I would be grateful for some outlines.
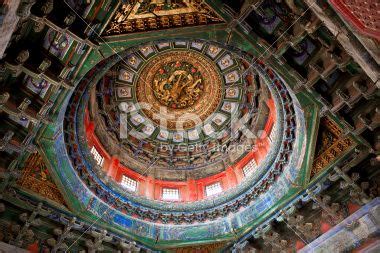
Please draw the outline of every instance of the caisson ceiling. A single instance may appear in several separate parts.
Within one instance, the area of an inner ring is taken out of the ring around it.
[[[98,83],[89,100],[88,120],[94,124],[94,134],[110,156],[118,156],[122,164],[140,173],[151,166],[157,178],[183,181],[190,177],[195,179],[218,173],[237,161],[252,149],[256,137],[266,126],[269,131],[275,116],[274,100],[270,98],[269,91],[264,81],[242,56],[227,50],[212,42],[188,40],[175,41],[163,41],[129,49],[125,58],[117,57],[117,63],[108,70]],[[232,149],[240,143],[248,146],[242,151]],[[240,129],[244,128],[251,131],[251,135],[246,138]],[[232,152],[226,153],[227,148]]]
[[[109,223],[130,224],[128,229],[135,230],[134,226],[156,227],[144,231],[167,231],[164,236],[177,240],[187,231],[188,227],[178,226],[172,235],[172,223],[195,223],[211,220],[236,212],[236,223],[244,225],[249,219],[253,210],[258,215],[266,210],[260,200],[253,202],[261,192],[269,198],[265,200],[274,203],[287,193],[287,188],[300,172],[300,168],[293,165],[302,162],[305,143],[304,134],[305,130],[303,112],[294,106],[300,104],[276,73],[246,54],[209,41],[184,39],[157,42],[129,49],[99,63],[81,82],[68,104],[64,125],[66,132],[61,144],[66,144],[67,154],[60,151],[58,159],[71,161],[72,167],[66,172],[57,168],[57,173],[62,174],[62,178],[70,178],[63,173],[77,173],[81,177],[69,184],[74,188],[82,180],[89,185],[88,196],[92,196],[91,184],[97,187],[96,195],[111,206],[117,201],[118,205],[113,212],[117,219],[110,217]],[[222,218],[214,222],[194,226],[191,230],[201,230],[206,226],[224,234],[229,233],[231,228]],[[161,189],[165,188],[179,189],[180,197],[177,202],[166,204],[156,200],[162,200]],[[138,183],[139,191],[132,192],[124,191],[117,185],[125,175]],[[219,182],[224,192],[214,196],[203,195],[203,188]],[[259,86],[264,96],[262,100],[256,99],[248,92],[243,96],[243,90],[259,91]],[[130,218],[123,211],[160,224],[155,225]],[[167,128],[155,120],[161,106],[163,114],[159,119],[168,118]],[[97,164],[91,156],[93,146],[104,160]],[[107,174],[107,184],[99,178],[99,173]],[[253,166],[252,173],[243,174],[247,166]],[[140,235],[154,239],[154,232]],[[105,108],[113,108],[112,113],[104,113]],[[122,127],[128,128],[123,135],[119,133]],[[178,91],[179,87],[190,90],[185,92]],[[246,151],[236,147],[245,144]],[[62,149],[58,141],[55,149]],[[99,206],[92,204],[96,213]],[[84,196],[76,195],[77,199],[82,200]],[[197,232],[195,236],[208,236]],[[225,145],[225,149],[219,148],[218,144]],[[196,144],[202,145],[198,152]],[[91,142],[85,140],[86,133]],[[141,107],[141,102],[148,104]],[[193,144],[195,151],[190,150]]]
[[[1,28],[7,41],[1,61],[1,176],[0,231],[8,226],[9,231],[0,233],[0,241],[36,252],[80,252],[85,249],[91,252],[254,252],[309,251],[313,248],[335,251],[335,244],[344,244],[339,238],[330,242],[320,238],[348,232],[338,223],[358,219],[378,207],[378,177],[379,149],[378,128],[380,124],[378,90],[378,39],[374,17],[362,18],[364,10],[340,1],[184,1],[21,1],[7,6]],[[364,243],[372,232],[356,240]],[[345,250],[353,248],[353,243],[343,246]],[[5,22],[11,20],[16,24],[8,27]],[[356,11],[351,15],[346,13],[349,8]]]

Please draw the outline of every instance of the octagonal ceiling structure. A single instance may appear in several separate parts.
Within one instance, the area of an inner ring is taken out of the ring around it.
[[[245,161],[256,155],[257,164],[269,149],[270,144],[265,135],[271,130],[276,116],[274,104],[265,85],[260,85],[263,81],[248,68],[248,64],[230,54],[226,50],[201,42],[162,42],[137,49],[134,54],[114,65],[98,83],[89,100],[88,121],[92,121],[86,127],[87,136],[104,157],[115,157],[127,167],[141,174],[147,173],[146,168],[153,172],[156,179],[184,181],[188,178],[198,179],[214,175],[245,157]],[[249,154],[257,143],[260,142],[260,150]],[[109,174],[120,173],[111,168],[107,170]],[[246,148],[239,150],[234,149],[238,145]],[[129,62],[135,62],[135,66]]]
[[[3,190],[1,205],[2,232],[7,243],[29,249],[118,251],[123,250],[150,252],[238,251],[253,247],[269,251],[279,246],[267,241],[282,235],[281,245],[291,250],[299,249],[342,220],[376,195],[376,162],[378,114],[376,90],[376,71],[373,41],[367,35],[373,35],[374,17],[355,21],[333,1],[326,3],[265,1],[256,7],[250,3],[205,0],[183,1],[115,1],[86,2],[31,1],[9,11],[21,17],[8,42],[9,46],[1,62],[1,79],[5,85],[1,98],[2,125],[0,186]],[[313,226],[313,231],[301,231],[302,237],[287,224],[301,217],[314,220],[303,227]],[[358,7],[353,14],[359,18],[369,11]]]
[[[57,150],[52,165],[57,177],[65,187],[64,191],[78,209],[109,227],[125,233],[153,247],[157,239],[169,248],[181,244],[193,244],[231,237],[237,230],[244,231],[269,212],[285,198],[289,197],[295,183],[302,173],[306,144],[306,129],[304,117],[300,104],[290,88],[279,75],[262,61],[240,50],[213,41],[184,39],[155,41],[126,49],[98,63],[81,79],[62,113],[64,135],[58,135],[52,148]],[[160,196],[164,187],[173,189],[173,185],[181,191],[181,198],[174,201],[165,200]],[[137,182],[141,190],[130,191],[121,185],[121,175],[126,175]],[[208,197],[204,190],[209,182],[221,182],[222,192]],[[199,152],[193,150],[184,152],[178,148],[179,144],[187,148],[197,144],[202,147]],[[249,149],[214,149],[221,144],[230,147],[244,144]],[[159,113],[158,119],[167,119],[166,125],[156,120]],[[204,162],[193,163],[202,157]],[[153,192],[146,191],[153,186]],[[234,180],[226,180],[232,176]],[[248,166],[250,173],[246,173]]]

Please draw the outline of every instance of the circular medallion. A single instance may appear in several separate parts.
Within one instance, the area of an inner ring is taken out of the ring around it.
[[[154,122],[164,128],[181,130],[191,128],[201,123],[217,109],[222,97],[222,80],[218,72],[216,64],[210,59],[200,53],[193,51],[172,50],[168,52],[159,53],[148,61],[145,67],[141,71],[136,86],[136,95],[138,103],[144,103],[143,110],[144,114]]]
[[[154,77],[152,88],[154,90],[154,94],[161,104],[175,109],[181,109],[190,107],[198,100],[204,91],[203,88],[203,84],[204,80],[199,71],[190,63],[182,61],[175,61],[177,62],[172,62],[160,68]]]

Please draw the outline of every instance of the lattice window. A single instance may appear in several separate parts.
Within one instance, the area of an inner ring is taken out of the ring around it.
[[[222,192],[222,188],[220,182],[216,182],[216,183],[208,185],[205,188],[206,192],[206,196],[210,196],[215,195]]]
[[[174,188],[163,188],[162,197],[165,200],[179,200],[179,190]]]
[[[275,133],[276,131],[275,126],[273,126],[270,133],[268,137],[270,142],[273,142],[275,137]]]
[[[96,149],[94,146],[91,149],[91,153],[93,156],[93,157],[99,166],[102,166],[103,165],[104,159]]]
[[[138,184],[136,180],[134,180],[131,178],[124,175],[122,176],[121,185],[124,187],[128,190],[135,192],[137,190],[137,186]]]
[[[243,170],[244,176],[248,176],[253,172],[256,167],[257,169],[257,164],[255,160],[253,159],[243,167]]]

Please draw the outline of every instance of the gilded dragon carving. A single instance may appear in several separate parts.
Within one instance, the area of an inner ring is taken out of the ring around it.
[[[196,114],[202,122],[216,110],[222,98],[222,79],[218,71],[216,64],[210,59],[195,51],[172,50],[161,52],[150,59],[140,72],[139,78],[135,78],[136,86],[135,92],[138,103],[148,103],[150,106],[149,110],[143,110],[144,114],[155,123],[159,124],[165,119],[168,129],[176,129],[179,125],[185,129],[193,128],[197,123],[192,115]],[[155,118],[154,115],[161,115]]]
[[[167,74],[167,70],[161,68],[156,76],[153,81],[153,87],[154,93],[157,98],[163,105],[168,106],[172,108],[184,108],[188,107],[192,105],[198,100],[202,93],[202,78],[197,70],[188,63],[181,63],[177,62],[172,64],[168,71],[172,72]],[[191,70],[179,69],[175,69],[178,68],[182,66]]]

